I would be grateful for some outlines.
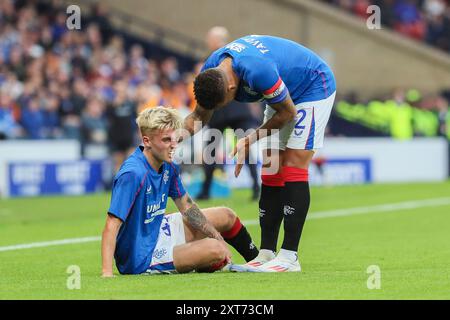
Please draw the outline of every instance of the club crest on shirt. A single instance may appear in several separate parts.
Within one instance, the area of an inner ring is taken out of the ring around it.
[[[167,183],[169,179],[169,171],[167,170],[165,170],[163,178],[164,183]]]

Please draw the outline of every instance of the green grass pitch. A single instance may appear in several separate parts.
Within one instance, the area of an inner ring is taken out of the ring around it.
[[[266,274],[217,272],[212,274],[159,275],[149,276],[118,276],[108,279],[101,278],[100,241],[6,251],[1,251],[3,246],[101,235],[109,202],[109,194],[74,197],[52,197],[4,200],[0,201],[0,299],[250,299],[450,299],[450,203],[412,207],[401,210],[390,210],[315,219],[314,215],[332,210],[365,207],[411,201],[420,201],[425,199],[450,198],[450,182],[442,183],[375,185],[312,188],[312,202],[308,220],[305,225],[299,252],[303,271],[299,273]],[[201,207],[224,205],[233,208],[244,221],[257,219],[257,202],[249,202],[250,193],[244,190],[234,192],[231,198],[199,202]],[[67,289],[67,267],[75,264],[81,269],[81,289]],[[372,265],[378,266],[381,272],[380,289],[369,289],[367,268]],[[251,224],[248,228],[256,243],[259,243],[259,225]],[[233,250],[234,261],[240,264],[244,260]],[[175,209],[170,200],[169,213]]]

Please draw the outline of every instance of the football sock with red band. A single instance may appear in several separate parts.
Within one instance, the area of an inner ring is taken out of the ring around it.
[[[257,248],[253,243],[250,235],[244,225],[240,221],[240,220],[237,216],[235,222],[230,230],[221,233],[225,241],[238,251],[247,262],[256,258],[259,252]]]
[[[283,189],[283,204],[284,226],[284,239],[282,247],[284,249],[297,252],[303,228],[309,208],[310,202],[310,193],[308,179],[308,173],[307,169],[303,169],[291,167],[283,167],[283,178],[285,182],[285,185]]]
[[[259,218],[261,231],[261,249],[267,249],[276,252],[276,249],[279,231],[283,217],[282,204],[281,198],[284,182],[281,174],[277,174],[275,175],[262,175],[262,183],[261,194],[259,204],[259,210],[260,214]]]

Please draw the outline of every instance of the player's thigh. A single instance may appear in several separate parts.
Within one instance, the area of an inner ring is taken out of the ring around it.
[[[286,147],[287,148],[298,150],[312,150],[322,148],[326,126],[328,122],[334,102],[335,92],[327,98],[322,100],[300,103],[296,105],[297,113],[294,125],[287,142]]]
[[[312,150],[308,150],[296,149],[286,148],[282,162],[282,166],[285,167],[294,167],[304,169],[308,169],[310,163],[314,155],[314,151]]]
[[[207,208],[201,210],[204,215],[209,222],[214,226],[217,231],[221,232],[228,231],[233,225],[236,219],[236,215],[232,209],[225,207],[213,207]],[[201,232],[192,228],[184,216],[184,226],[185,236],[186,242],[189,242],[205,238],[205,235]]]
[[[174,260],[174,247],[185,244],[186,240],[184,230],[184,225],[181,213],[177,212],[178,213],[169,214],[165,215],[161,223],[157,241],[154,248],[149,267],[146,272],[149,273],[171,273],[175,271],[173,262]]]
[[[189,272],[195,269],[204,268],[208,267],[212,264],[223,260],[226,255],[226,251],[217,239],[206,238],[208,239],[202,239],[175,246],[173,252],[173,263],[177,272]]]
[[[263,149],[262,152],[263,157],[263,161],[261,171],[261,175],[272,175],[277,174],[281,172],[282,164],[284,156],[285,151],[284,150],[276,149]]]

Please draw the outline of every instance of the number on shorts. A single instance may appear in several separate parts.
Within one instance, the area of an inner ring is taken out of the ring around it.
[[[169,225],[167,217],[164,217],[165,220],[163,220],[164,225],[161,229],[167,236],[171,236],[171,234],[170,225]]]
[[[294,132],[295,135],[300,136],[305,128],[305,125],[302,125],[302,123],[306,116],[306,111],[302,109],[301,109],[297,111],[297,114],[300,114],[300,116],[298,120],[295,125]]]

